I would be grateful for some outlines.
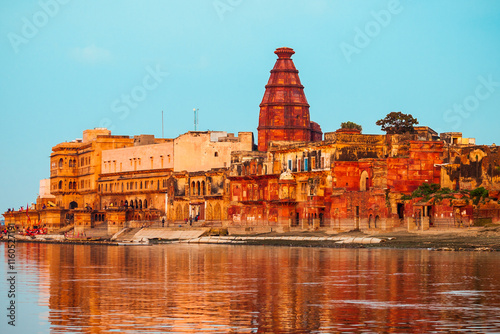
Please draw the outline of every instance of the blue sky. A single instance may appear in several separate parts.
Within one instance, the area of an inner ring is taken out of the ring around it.
[[[107,126],[117,135],[153,134],[161,137],[161,111],[164,111],[165,137],[173,138],[193,128],[193,108],[199,108],[199,130],[256,131],[260,104],[269,75],[276,59],[274,49],[285,46],[293,48],[297,53],[293,56],[310,106],[311,120],[319,122],[324,132],[335,131],[344,120],[362,124],[364,133],[382,133],[375,122],[393,110],[411,113],[423,125],[429,126],[439,132],[460,131],[466,137],[475,137],[479,144],[500,144],[498,128],[500,108],[500,0],[471,1],[459,0],[400,1],[322,0],[220,0],[148,1],[42,0],[38,1],[3,1],[0,7],[0,64],[1,142],[0,211],[23,205],[36,199],[40,179],[49,177],[49,159],[52,145],[82,137],[84,129]]]

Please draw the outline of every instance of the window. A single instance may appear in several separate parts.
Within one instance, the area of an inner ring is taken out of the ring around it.
[[[214,155],[214,157],[218,157],[218,152],[215,152]]]
[[[63,167],[63,160],[61,157],[59,161],[58,167],[61,168]]]
[[[298,159],[297,162],[297,171],[300,172],[301,170],[301,159]]]
[[[291,172],[292,168],[292,160],[289,159],[288,162],[288,170],[290,170]]]
[[[311,168],[314,169],[317,167],[316,164],[316,157],[312,157],[311,160]]]
[[[309,171],[308,160],[308,158],[304,158],[304,171]]]

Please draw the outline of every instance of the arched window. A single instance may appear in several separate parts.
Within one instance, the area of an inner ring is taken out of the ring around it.
[[[63,184],[62,180],[60,181],[59,182],[58,188],[61,190],[63,186]]]
[[[142,200],[139,200],[139,209],[142,209]]]
[[[214,208],[214,211],[213,216],[214,220],[220,220],[221,218],[221,207],[219,203],[217,203]]]
[[[148,206],[146,205],[148,205],[147,200],[144,200],[144,207],[146,210]]]
[[[205,181],[202,181],[201,184],[202,191],[202,195],[206,196],[204,195],[206,195],[206,191],[205,187],[206,189],[205,185]]]
[[[135,199],[135,208],[139,208],[138,203],[137,199],[136,201]]]
[[[360,191],[365,191],[369,190],[369,179],[367,171],[363,171],[361,174],[360,179]]]
[[[218,152],[215,152],[214,155],[214,157],[218,157]]]
[[[63,167],[63,160],[61,157],[59,161],[58,167],[61,168]]]
[[[127,207],[128,207],[128,202],[126,199],[124,202],[124,206]]]
[[[200,193],[200,183],[198,180],[196,185],[197,187],[197,194],[199,197]]]
[[[192,181],[191,186],[191,195],[195,195],[195,181]]]

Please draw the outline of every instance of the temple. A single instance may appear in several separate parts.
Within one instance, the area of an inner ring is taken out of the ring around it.
[[[291,141],[300,142],[321,141],[322,135],[320,126],[316,123],[310,121],[309,106],[304,93],[304,87],[301,83],[298,74],[291,57],[295,52],[290,48],[283,47],[276,50],[275,53],[278,57],[268,82],[263,99],[260,105],[260,109],[258,133],[258,151],[267,151],[270,142],[275,141]]]
[[[278,58],[271,72],[260,107],[257,146],[251,131],[234,134],[221,131],[190,131],[175,138],[156,138],[152,135],[116,136],[104,128],[85,130],[82,138],[53,146],[50,160],[50,178],[41,181],[39,195],[32,207],[4,212],[6,224],[16,224],[19,228],[41,224],[52,231],[73,229],[79,232],[99,230],[111,235],[130,229],[150,227],[223,227],[234,233],[304,230],[347,231],[419,230],[469,227],[500,222],[500,155],[495,145],[476,145],[474,138],[463,138],[460,132],[437,133],[427,126],[416,126],[412,132],[400,134],[364,134],[358,129],[341,129],[323,134],[320,126],[310,120],[309,106],[297,70],[291,58],[293,49],[283,47],[274,51]]]

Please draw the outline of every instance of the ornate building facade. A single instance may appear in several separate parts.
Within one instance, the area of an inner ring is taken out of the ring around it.
[[[106,226],[110,234],[123,229],[144,226],[223,226],[238,232],[252,231],[325,230],[330,231],[446,228],[500,220],[499,192],[500,188],[500,155],[496,146],[476,145],[474,140],[455,132],[439,134],[425,126],[415,127],[414,133],[401,135],[367,135],[358,130],[341,129],[323,134],[320,125],[310,121],[309,107],[296,69],[290,57],[295,53],[291,48],[280,48],[275,51],[278,57],[270,76],[260,107],[257,146],[251,132],[241,132],[236,135],[220,131],[191,131],[173,139],[155,138],[151,135],[129,136],[114,136],[106,129],[84,130],[83,138],[53,146],[50,163],[50,179],[42,182],[38,203],[27,211],[9,211],[3,214],[7,222],[23,226],[41,224],[53,230],[72,224],[77,232],[97,226]],[[420,187],[431,184],[446,189],[446,196],[416,197],[409,196]],[[483,188],[489,193],[476,203],[471,197],[474,190]]]

